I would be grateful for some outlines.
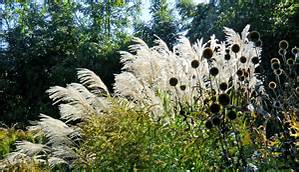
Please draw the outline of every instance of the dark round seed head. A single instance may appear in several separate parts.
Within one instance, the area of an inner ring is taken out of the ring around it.
[[[263,41],[259,40],[254,43],[256,47],[261,47],[262,46],[262,42]]]
[[[260,39],[260,35],[259,32],[255,31],[253,31],[249,33],[247,37],[250,41],[255,42],[259,40]]]
[[[203,57],[207,59],[210,59],[213,55],[213,50],[210,48],[205,48],[203,51]]]
[[[226,60],[230,60],[231,57],[230,54],[225,54],[224,59]]]
[[[212,67],[209,72],[210,72],[211,75],[214,76],[218,75],[219,71],[218,68],[214,67]]]
[[[240,69],[238,69],[236,73],[237,75],[237,76],[241,77],[243,75],[243,71]]]
[[[221,94],[218,96],[218,100],[221,105],[226,106],[229,104],[230,104],[230,97],[226,94]]]
[[[280,68],[280,64],[276,62],[275,62],[271,64],[271,68],[274,70],[276,70]]]
[[[206,128],[211,129],[213,126],[213,124],[211,120],[210,119],[206,121],[205,126]]]
[[[186,88],[186,85],[181,85],[180,88],[183,92]]]
[[[224,82],[219,85],[220,90],[225,91],[228,87],[227,83]]]
[[[271,60],[271,64],[276,63],[280,64],[280,62],[278,58],[272,58]]]
[[[258,64],[259,62],[259,58],[256,56],[252,58],[251,61],[253,64]]]
[[[247,60],[245,56],[241,56],[240,59],[241,64],[242,63],[246,63],[246,59]]]
[[[238,44],[234,44],[231,48],[231,49],[234,53],[238,53],[240,50],[240,46]]]
[[[221,121],[220,117],[217,115],[218,116],[214,116],[212,119],[212,121],[213,125],[217,126],[220,125]]]
[[[282,70],[281,69],[277,69],[275,70],[274,71],[275,75],[281,75],[282,74]]]
[[[268,87],[271,89],[275,89],[276,87],[276,83],[272,81],[270,83],[269,81]]]
[[[178,83],[178,79],[174,77],[173,77],[169,79],[169,84],[172,86],[176,86]]]
[[[225,53],[226,51],[227,55],[230,51],[230,49],[225,49]]]
[[[199,61],[197,60],[193,60],[191,63],[192,68],[196,68],[194,69],[198,68],[199,64]]]
[[[293,49],[292,47],[292,52],[295,56],[298,52],[298,48],[296,47],[295,47]]]
[[[282,49],[287,49],[288,47],[288,42],[285,40],[283,40],[279,42],[279,47]]]
[[[230,120],[232,120],[236,119],[237,115],[238,114],[234,111],[232,110],[228,112],[227,115]]]
[[[210,112],[214,114],[218,113],[220,110],[220,105],[216,103],[213,103],[210,107]]]
[[[294,60],[291,58],[290,57],[287,61],[287,64],[290,66],[294,65]]]

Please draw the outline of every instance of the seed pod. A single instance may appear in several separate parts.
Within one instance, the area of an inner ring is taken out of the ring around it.
[[[254,43],[256,47],[261,47],[262,46],[262,42],[263,41],[259,40],[258,41]]]
[[[232,110],[228,112],[227,115],[230,120],[232,120],[236,119],[237,115],[235,111]]]
[[[276,63],[280,64],[280,62],[278,58],[272,58],[271,60],[271,64]]]
[[[293,49],[292,47],[292,52],[295,56],[298,52],[298,48],[296,47],[295,47]]]
[[[279,76],[280,75],[281,75],[283,71],[280,69],[276,69],[275,71],[274,69],[274,74]]]
[[[238,69],[236,73],[238,77],[239,75],[239,77],[243,76],[243,71],[240,69]]]
[[[199,65],[199,61],[197,60],[193,60],[191,63],[191,67],[195,69],[198,68]]]
[[[280,48],[285,50],[286,49],[288,48],[288,42],[285,40],[283,40],[279,42],[279,46]]]
[[[280,68],[280,64],[276,62],[275,62],[271,64],[271,68],[274,70],[276,70]]]
[[[291,58],[290,57],[287,61],[287,64],[290,66],[294,65],[294,60]]]
[[[211,120],[209,120],[211,119],[207,120],[205,124],[206,128],[211,129],[213,126],[213,124]]]
[[[272,81],[270,83],[269,81],[268,87],[271,89],[275,89],[276,87],[276,83]]]
[[[255,31],[253,31],[249,33],[247,37],[249,41],[256,42],[260,39],[260,35],[259,32]]]
[[[246,63],[247,60],[245,56],[241,56],[240,59],[241,64],[242,63]]]
[[[218,100],[221,105],[226,106],[229,104],[230,104],[230,97],[226,94],[221,94],[218,96]]]
[[[186,85],[181,85],[180,88],[183,92],[186,88]]]
[[[210,48],[205,48],[203,51],[203,57],[207,59],[210,59],[213,55],[213,50]]]
[[[218,126],[220,125],[221,121],[220,117],[217,115],[216,117],[215,115],[212,119],[212,121],[213,125]]]
[[[219,85],[220,90],[225,91],[228,87],[228,85],[224,82]]]
[[[214,67],[213,66],[210,70],[210,74],[213,76],[214,76],[218,75],[219,71],[218,68]]]
[[[218,113],[220,110],[220,105],[216,103],[213,103],[210,107],[210,112],[214,114]]]
[[[259,62],[259,58],[256,56],[252,58],[251,61],[253,64],[258,64]]]

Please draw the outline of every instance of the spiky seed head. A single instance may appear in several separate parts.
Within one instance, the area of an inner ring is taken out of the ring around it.
[[[225,91],[228,87],[227,83],[224,82],[219,85],[220,90]]]
[[[272,81],[270,83],[269,81],[268,87],[271,89],[275,89],[276,87],[276,83]]]
[[[257,47],[261,47],[262,45],[262,41],[260,40],[257,41],[253,44]]]
[[[218,126],[220,125],[221,121],[220,117],[218,116],[220,115],[217,115],[213,117],[212,120],[213,125]]]
[[[280,68],[280,64],[276,62],[275,62],[271,64],[271,68],[274,70],[276,70]]]
[[[213,103],[210,107],[210,112],[214,114],[218,113],[220,110],[220,105],[216,103]]]
[[[293,49],[292,47],[292,52],[295,56],[298,52],[298,48],[296,47],[295,47]]]
[[[281,70],[283,69],[276,69],[275,71],[274,69],[274,74],[279,76],[280,75],[281,75],[283,71]]]
[[[253,31],[249,33],[247,37],[248,39],[249,40],[253,42],[257,42],[260,38],[260,36],[259,32],[255,31]]]
[[[224,59],[226,60],[230,60],[231,58],[230,54],[225,54]]]
[[[290,57],[287,61],[287,64],[290,66],[294,65],[294,60],[291,58]]]
[[[230,104],[230,96],[229,98],[228,94],[221,94],[218,96],[218,100],[221,105],[226,106],[229,104]]]
[[[279,46],[280,48],[285,50],[286,49],[288,48],[288,42],[285,40],[283,40],[279,42]]]
[[[212,67],[209,72],[211,72],[209,73],[213,76],[217,76],[219,72],[218,68],[216,67]]]
[[[191,67],[195,69],[199,67],[199,61],[197,60],[193,60],[191,63]]]
[[[173,77],[169,79],[169,84],[172,86],[176,86],[178,83],[178,79],[174,77]]]
[[[213,50],[210,48],[205,48],[203,51],[203,57],[207,59],[210,59],[213,55]]]
[[[211,129],[213,126],[213,124],[211,120],[209,119],[208,119],[205,124],[205,126],[207,129]]]
[[[253,64],[258,64],[259,62],[259,58],[256,56],[252,58],[251,61]]]
[[[227,113],[228,118],[231,120],[232,120],[236,119],[237,115],[237,113],[235,111],[231,110]]]
[[[238,44],[234,44],[231,48],[231,49],[234,53],[238,53],[240,50],[240,46]]]
[[[186,85],[181,85],[180,88],[183,92],[186,88]]]
[[[247,60],[245,56],[241,56],[240,59],[241,64],[242,63],[246,63]]]

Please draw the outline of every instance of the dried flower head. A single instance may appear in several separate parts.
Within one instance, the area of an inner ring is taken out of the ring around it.
[[[272,81],[270,83],[269,81],[268,87],[271,89],[275,89],[276,87],[276,83]]]
[[[257,41],[253,44],[257,47],[261,47],[262,45],[262,41],[260,40]]]
[[[240,50],[240,46],[237,44],[233,44],[235,45],[232,45],[231,49],[234,53],[238,53]]]
[[[283,40],[279,42],[279,46],[280,48],[285,50],[286,49],[288,48],[288,42],[285,40]]]
[[[277,58],[272,58],[271,60],[271,64],[276,63],[280,64],[280,60]]]
[[[279,53],[280,56],[284,56],[286,54],[286,50],[284,49],[279,49],[278,53]]]
[[[271,68],[274,70],[280,69],[280,64],[276,62],[275,62],[271,64]]]
[[[229,98],[228,94],[221,94],[218,96],[218,100],[221,105],[226,106],[229,104],[230,104],[230,96]]]
[[[260,36],[259,32],[255,31],[253,31],[249,33],[247,37],[248,39],[249,40],[253,42],[257,42],[260,38]]]
[[[169,84],[172,86],[176,86],[178,83],[178,79],[174,77],[173,77],[169,79]]]
[[[205,124],[205,126],[207,129],[211,129],[213,126],[213,124],[211,120],[209,119],[208,119]]]
[[[186,90],[186,85],[181,85],[180,88],[182,91]]]
[[[282,74],[283,70],[281,69],[275,69],[274,72],[274,74],[279,76],[280,75]]]
[[[220,90],[224,91],[227,90],[228,87],[227,83],[224,82],[219,85]]]
[[[226,60],[230,60],[231,58],[230,54],[225,54],[224,59]]]
[[[293,49],[292,47],[292,52],[295,56],[298,52],[298,48],[296,47],[295,47]]]
[[[287,61],[287,64],[290,66],[294,65],[294,60],[291,58],[290,57]]]
[[[203,57],[207,59],[210,59],[213,55],[213,50],[210,48],[205,48],[203,51]]]
[[[245,56],[241,56],[240,59],[241,64],[242,63],[246,63],[247,60]]]
[[[221,121],[220,117],[218,116],[220,115],[217,115],[213,117],[212,120],[213,125],[218,126],[220,125]]]
[[[239,75],[239,77],[243,76],[243,70],[239,69],[238,69],[236,73],[238,77]]]
[[[255,57],[252,57],[251,62],[254,64],[258,64],[259,63],[259,59],[256,55]]]
[[[193,60],[191,63],[191,67],[195,69],[199,67],[199,61],[197,60]]]
[[[217,76],[219,72],[218,68],[216,67],[212,67],[209,72],[211,72],[209,73],[213,76]]]
[[[218,113],[220,110],[220,105],[216,103],[213,103],[210,107],[210,112],[214,114]]]
[[[231,110],[227,113],[228,118],[231,120],[232,120],[236,119],[237,115],[235,111]]]

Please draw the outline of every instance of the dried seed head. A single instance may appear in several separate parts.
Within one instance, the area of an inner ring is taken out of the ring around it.
[[[174,77],[173,77],[169,79],[169,84],[172,86],[176,86],[178,83],[178,79]]]
[[[197,60],[193,60],[191,63],[191,67],[195,69],[198,68],[199,65],[199,61]]]
[[[225,54],[224,59],[226,60],[230,60],[231,57],[230,54]]]
[[[234,53],[238,53],[240,50],[240,46],[238,44],[234,44],[231,48],[231,49]]]
[[[210,72],[211,75],[214,76],[218,75],[219,71],[218,68],[214,67],[212,67],[209,72]]]
[[[180,88],[183,92],[186,88],[186,85],[181,85]]]
[[[278,53],[279,53],[280,56],[284,56],[286,54],[286,50],[284,49],[279,49]]]
[[[286,49],[288,48],[288,42],[285,40],[283,40],[279,42],[279,46],[280,48],[285,50]]]
[[[214,114],[218,113],[220,110],[220,105],[216,103],[213,103],[210,107],[210,112]]]
[[[257,42],[260,38],[260,36],[259,32],[255,31],[253,31],[249,33],[247,37],[248,39],[249,40],[253,42]]]
[[[218,116],[214,116],[212,119],[212,121],[213,125],[217,126],[220,125],[221,121],[220,117],[217,115]]]
[[[290,66],[294,65],[294,60],[291,58],[290,57],[287,61],[287,64]]]
[[[276,87],[276,83],[272,81],[270,83],[269,81],[268,87],[271,89],[275,89]]]
[[[256,55],[255,57],[252,57],[251,62],[254,64],[258,64],[259,63],[259,59]]]
[[[242,63],[246,63],[247,60],[245,56],[241,56],[240,59],[241,64]]]
[[[239,77],[243,76],[243,70],[239,69],[238,69],[236,73],[238,77],[239,75]]]
[[[296,47],[295,47],[293,49],[292,47],[292,52],[295,56],[298,52],[298,48]]]
[[[230,104],[230,97],[226,94],[221,94],[218,96],[218,100],[221,105],[226,106],[229,104]]]
[[[211,120],[209,119],[208,119],[205,124],[205,126],[207,129],[211,129],[213,126],[213,124]]]
[[[279,76],[280,75],[282,74],[282,69],[276,69],[275,71],[274,69],[274,74]]]
[[[203,51],[203,57],[207,59],[210,59],[213,55],[213,50],[210,48],[205,48]]]
[[[237,115],[238,114],[234,111],[232,110],[228,112],[227,115],[230,120],[232,120],[236,119]]]
[[[224,82],[219,85],[220,90],[225,91],[228,87],[227,83]]]
[[[280,60],[277,58],[272,58],[271,60],[271,64],[276,63],[280,64]]]
[[[280,68],[280,64],[276,62],[275,62],[271,64],[271,68],[274,70],[276,70]]]

